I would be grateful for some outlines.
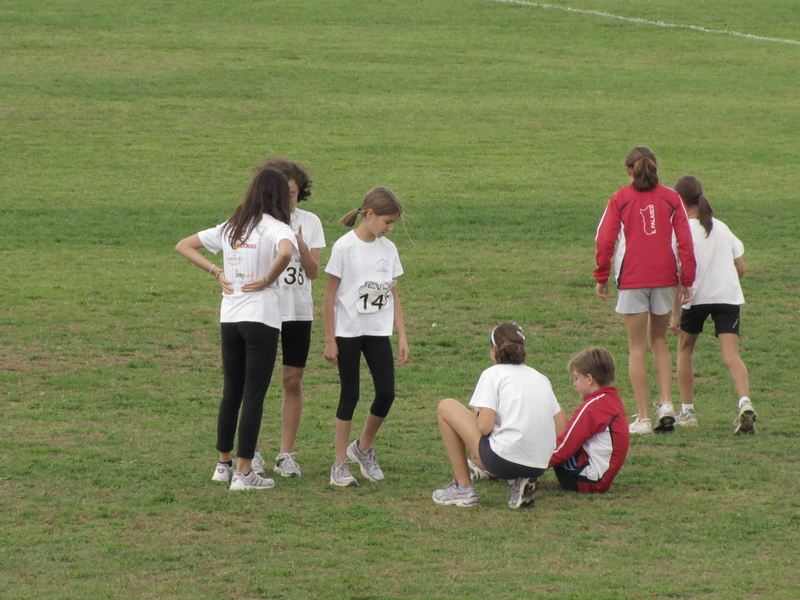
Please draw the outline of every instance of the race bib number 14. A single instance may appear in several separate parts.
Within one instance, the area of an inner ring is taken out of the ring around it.
[[[391,290],[397,283],[396,279],[389,282],[367,282],[358,289],[357,309],[359,313],[364,314],[376,313],[386,308],[391,305]]]

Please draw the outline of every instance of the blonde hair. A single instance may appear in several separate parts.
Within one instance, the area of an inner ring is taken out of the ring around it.
[[[355,224],[359,215],[364,215],[367,210],[371,210],[377,215],[382,216],[402,214],[402,207],[394,193],[389,188],[383,187],[377,187],[372,189],[365,195],[360,208],[352,210],[339,220],[339,223],[348,227],[353,227]]]
[[[591,374],[598,385],[603,386],[609,385],[614,382],[615,374],[615,362],[610,352],[601,347],[590,347],[576,354],[568,363],[568,370],[571,375],[577,373],[585,376]]]

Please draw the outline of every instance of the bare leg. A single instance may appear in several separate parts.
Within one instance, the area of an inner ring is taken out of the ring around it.
[[[733,381],[736,392],[739,398],[745,396],[749,397],[750,392],[749,387],[749,380],[747,368],[740,357],[738,345],[739,341],[739,336],[731,333],[729,334],[720,334],[718,338],[724,362],[730,373]]]
[[[698,338],[698,334],[691,334],[681,331],[678,343],[677,352],[677,376],[682,404],[693,404],[693,387],[694,381],[693,354],[696,342]]]
[[[337,418],[335,421],[335,460],[334,464],[337,465],[346,460],[346,450],[349,443],[352,421],[345,421]]]
[[[467,461],[466,450],[468,448],[474,457],[478,457],[478,446],[481,436],[477,426],[477,418],[468,408],[452,398],[441,400],[437,409],[438,422],[443,442],[453,469],[455,478],[460,487],[472,487]]]
[[[652,354],[660,392],[660,404],[672,403],[672,358],[666,340],[666,336],[671,314],[657,315],[649,313],[648,334],[649,344]]]
[[[305,369],[283,365],[282,369],[283,397],[281,416],[282,429],[281,438],[280,452],[292,452],[296,439],[301,418],[303,397],[302,392],[302,382]]]
[[[369,412],[361,435],[359,439],[359,448],[365,451],[371,449],[377,432],[385,420],[385,417],[378,417]]]
[[[646,357],[648,345],[647,340],[649,313],[624,314],[624,324],[628,334],[629,350],[629,374],[637,407],[639,420],[649,418]]]

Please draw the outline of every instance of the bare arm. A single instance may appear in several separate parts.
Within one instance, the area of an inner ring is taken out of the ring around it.
[[[302,235],[302,226],[299,226],[296,235],[301,265],[307,276],[311,280],[317,279],[320,263],[319,258],[321,249],[317,248],[310,249]]]
[[[341,281],[339,277],[329,274],[327,278],[326,286],[323,299],[323,316],[325,335],[325,341],[324,356],[325,360],[335,365],[338,363],[338,346],[335,339],[335,329],[334,314],[335,296]]]
[[[230,284],[224,275],[224,270],[216,265],[210,260],[198,251],[204,247],[198,235],[195,234],[182,240],[176,245],[175,250],[190,261],[193,264],[209,273],[219,280],[223,287]]]
[[[747,267],[742,257],[734,258],[734,264],[736,268],[739,278],[741,279],[747,271]]]
[[[280,275],[290,263],[294,247],[292,243],[289,239],[282,239],[279,243],[277,255],[270,267],[266,275],[261,278],[242,286],[242,291],[246,293],[250,293],[263,290],[275,283]]]
[[[404,324],[403,311],[396,285],[392,290],[393,299],[394,321],[399,337],[398,348],[398,359],[397,364],[402,365],[408,363],[410,351],[408,343],[406,330]]]
[[[481,408],[476,413],[477,426],[481,435],[487,435],[491,433],[494,428],[496,413],[495,411],[487,408]]]
[[[569,420],[562,408],[558,413],[553,416],[556,432],[556,436],[557,438],[563,434],[566,430],[568,426]]]

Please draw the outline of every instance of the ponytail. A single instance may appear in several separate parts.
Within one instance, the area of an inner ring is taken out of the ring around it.
[[[633,148],[626,157],[625,164],[633,178],[632,185],[636,191],[649,191],[655,188],[659,182],[657,172],[657,162],[654,153],[647,147],[642,146]]]
[[[339,223],[348,227],[354,226],[359,215],[365,214],[368,210],[372,210],[374,214],[379,216],[402,215],[402,207],[394,193],[389,188],[383,187],[376,187],[367,192],[363,200],[360,208],[352,210],[339,220]]]
[[[679,194],[684,203],[688,207],[697,207],[698,211],[698,219],[706,232],[707,238],[713,227],[713,210],[708,201],[704,196],[701,182],[696,177],[690,176],[683,176],[676,181],[675,189]]]

